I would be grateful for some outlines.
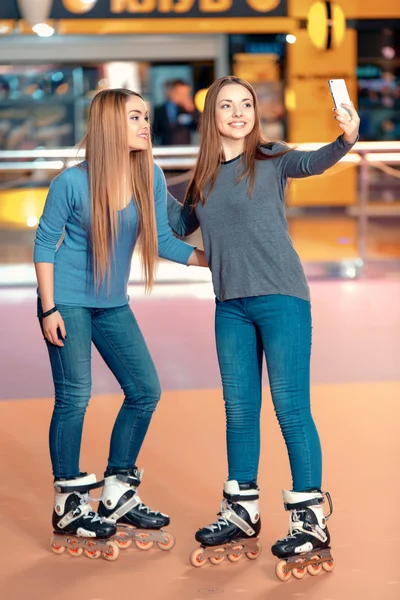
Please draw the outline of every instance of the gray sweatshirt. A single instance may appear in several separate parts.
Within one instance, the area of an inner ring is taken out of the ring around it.
[[[241,156],[221,164],[215,185],[205,205],[198,204],[194,212],[189,202],[184,207],[168,193],[168,217],[170,225],[177,235],[184,237],[190,234],[200,226],[207,260],[211,270],[215,296],[221,301],[239,298],[275,294],[294,296],[306,300],[310,299],[309,289],[302,265],[290,239],[285,212],[285,186],[288,178],[299,178],[320,174],[340,160],[353,147],[340,136],[336,141],[312,152],[291,151],[282,156],[263,161],[256,160],[255,181],[253,196],[249,196],[246,179],[238,184],[236,180],[242,166]],[[287,147],[279,143],[273,143],[262,148],[264,153],[275,154]]]

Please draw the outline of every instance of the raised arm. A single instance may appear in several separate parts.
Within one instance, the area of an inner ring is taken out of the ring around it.
[[[155,164],[155,177],[154,181],[155,199],[155,206],[158,236],[158,242],[159,256],[181,264],[201,266],[208,266],[205,257],[204,252],[174,237],[168,222],[167,211],[167,189],[164,175],[159,167]]]
[[[199,223],[196,215],[189,204],[182,205],[167,189],[167,206],[168,222],[173,231],[180,237],[187,237],[196,231],[199,227]]]
[[[274,159],[274,163],[285,177],[296,178],[300,178],[320,174],[335,164],[346,155],[356,142],[358,138],[358,132],[360,120],[358,115],[353,106],[343,105],[350,113],[350,115],[341,110],[334,110],[334,116],[343,132],[333,143],[325,145],[315,151],[305,152],[294,150]],[[278,148],[274,147],[271,152],[276,152]],[[279,150],[283,149],[279,146]]]

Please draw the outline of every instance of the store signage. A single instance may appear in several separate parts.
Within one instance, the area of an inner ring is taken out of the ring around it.
[[[195,18],[236,17],[241,18],[267,16],[282,17],[287,15],[287,0],[53,0],[50,17],[57,19],[70,19],[85,18],[98,19],[121,18],[171,18],[188,17]],[[0,19],[21,19],[16,0],[0,0]]]

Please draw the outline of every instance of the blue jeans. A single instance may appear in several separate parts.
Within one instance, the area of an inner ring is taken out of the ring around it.
[[[72,478],[80,475],[79,459],[84,418],[91,394],[91,347],[92,341],[120,384],[125,396],[112,432],[107,470],[114,469],[128,469],[134,466],[154,411],[161,395],[160,385],[155,367],[133,313],[128,304],[117,308],[96,309],[58,305],[58,309],[64,321],[67,335],[62,348],[47,342],[55,390],[55,405],[50,427],[49,442],[54,478]],[[40,299],[38,305],[38,315],[42,313]]]
[[[311,314],[309,302],[293,297],[282,295],[270,295],[229,300],[222,302],[216,301],[216,314],[215,323],[217,351],[222,380],[227,422],[227,442],[229,477],[241,483],[257,481],[260,447],[260,413],[261,409],[263,352],[265,353],[271,393],[275,410],[288,451],[293,481],[293,491],[304,491],[321,487],[322,461],[319,437],[311,414],[310,399]]]

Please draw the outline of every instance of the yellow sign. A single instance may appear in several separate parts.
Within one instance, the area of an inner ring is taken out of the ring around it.
[[[249,17],[272,12],[274,16],[287,16],[287,0],[150,0],[54,0],[52,14],[54,18],[65,18],[65,10],[74,15],[82,15],[94,18],[108,18],[114,16],[120,16],[122,13],[141,16],[163,16],[183,15],[193,17],[216,16]]]

